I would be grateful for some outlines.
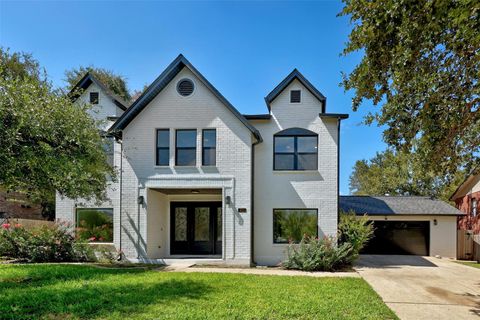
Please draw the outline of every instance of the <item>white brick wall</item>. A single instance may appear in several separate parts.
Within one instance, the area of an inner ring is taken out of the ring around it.
[[[76,200],[62,197],[60,194],[56,193],[56,220],[65,221],[75,224],[76,220],[75,216],[76,208],[113,208],[114,230],[114,243],[119,246],[119,235],[120,229],[119,218],[120,196],[120,182],[111,183],[107,191],[107,200],[103,202],[98,203],[81,199]],[[99,92],[99,104],[94,106],[88,113],[96,120],[105,120],[110,116],[119,116],[122,110],[116,106],[110,98],[93,82],[82,94],[77,101],[89,104],[89,95],[91,91]],[[121,155],[121,145],[118,143],[114,143],[114,165],[117,169],[120,167]],[[106,130],[113,123],[105,121],[101,129]]]
[[[272,119],[268,121],[262,120],[251,121],[260,132],[264,140],[261,144],[255,146],[255,158],[254,239],[254,261],[262,265],[275,265],[282,261],[287,245],[273,243],[273,208],[305,208],[318,209],[318,226],[319,236],[330,235],[335,235],[337,230],[337,119],[320,119],[321,104],[299,81],[295,80],[272,102]],[[318,171],[295,172],[291,171],[286,172],[273,170],[273,135],[279,131],[295,127],[305,128],[318,134]],[[298,104],[289,104],[289,91],[293,89],[302,89],[302,102]]]
[[[232,197],[233,207],[225,207],[225,248],[223,255],[227,262],[238,263],[249,263],[251,258],[250,234],[251,230],[250,210],[251,206],[250,184],[251,180],[251,155],[252,133],[227,108],[224,104],[185,67],[149,104],[123,131],[124,165],[122,196],[122,249],[129,258],[147,258],[147,247],[145,239],[149,238],[147,231],[157,232],[145,226],[149,221],[148,216],[155,214],[149,211],[148,202],[144,208],[137,205],[137,195],[146,195],[145,188],[164,187],[218,188],[223,186],[216,183],[223,177],[231,181],[232,188],[225,188],[225,192]],[[197,167],[175,167],[175,129],[197,129]],[[217,128],[217,164],[214,168],[201,166],[201,129]],[[170,167],[155,167],[155,137],[157,128],[170,128]],[[185,77],[192,79],[195,84],[195,92],[189,97],[182,97],[176,91],[177,81]],[[237,214],[237,208],[247,208],[247,213]]]
[[[264,141],[255,147],[255,230],[254,257],[252,257],[251,238],[251,167],[252,133],[185,67],[123,131],[123,151],[121,159],[120,144],[115,144],[115,163],[118,167],[122,163],[121,184],[115,184],[108,192],[110,201],[100,207],[114,207],[114,241],[117,248],[122,250],[128,258],[141,259],[169,257],[168,237],[156,235],[166,230],[169,222],[161,219],[169,219],[168,197],[158,196],[158,192],[151,192],[159,188],[221,188],[224,196],[231,196],[233,206],[224,206],[224,242],[223,258],[230,263],[248,263],[253,259],[260,264],[276,264],[283,259],[285,245],[273,244],[273,208],[317,208],[319,215],[318,227],[320,236],[337,234],[337,119],[320,119],[321,103],[296,80],[272,102],[272,120],[251,121],[260,131]],[[319,134],[318,172],[273,172],[273,136],[276,132],[293,127],[302,127]],[[175,167],[175,129],[197,129],[197,167]],[[217,132],[217,167],[201,167],[201,129],[215,128]],[[156,167],[155,162],[156,132],[158,128],[170,128],[170,166]],[[61,198],[57,195],[57,218],[74,222],[75,201]],[[195,92],[189,97],[182,97],[175,91],[177,81],[185,77],[192,79],[195,84]],[[291,89],[302,89],[302,104],[289,104],[289,93]],[[147,199],[144,205],[136,204],[139,195]],[[77,206],[97,206],[91,203],[77,203]],[[247,208],[247,213],[239,213],[238,208]],[[113,110],[98,114],[106,115]]]

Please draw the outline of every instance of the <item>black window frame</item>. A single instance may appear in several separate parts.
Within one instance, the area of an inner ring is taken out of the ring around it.
[[[197,164],[197,151],[196,153],[197,147],[197,136],[198,134],[197,129],[176,129],[175,134],[175,166],[188,167],[196,166]],[[189,131],[194,131],[195,133],[195,147],[178,147],[178,133],[184,131],[182,132]],[[179,165],[178,162],[178,151],[179,149],[186,150],[195,150],[195,163],[192,165]]]
[[[290,103],[293,104],[300,104],[302,101],[302,91],[299,89],[293,89],[295,90],[290,90]],[[298,98],[298,102],[296,102],[292,101],[292,93],[294,92],[298,92],[299,96]]]
[[[214,128],[210,128],[208,129],[203,129],[202,132],[202,166],[216,166],[216,156],[217,136],[217,130]],[[204,137],[205,139],[205,132],[209,132],[207,131],[213,131],[215,134],[215,147],[206,147]],[[205,164],[205,151],[207,151],[208,150],[215,150],[215,154],[214,163],[212,164]]]
[[[290,129],[287,129],[278,133],[274,135],[273,140],[273,171],[314,171],[318,170],[318,134],[308,130],[299,128],[294,128]],[[316,145],[317,147],[315,152],[298,152],[298,137],[316,137]],[[276,152],[276,137],[284,138],[282,137],[290,137],[294,138],[294,152]],[[293,155],[294,159],[293,168],[283,169],[276,169],[276,155],[282,155],[280,154],[289,155]],[[300,155],[312,155],[314,154],[316,155],[315,160],[315,164],[314,169],[299,169],[298,164],[298,159]]]
[[[88,210],[92,211],[94,210],[103,212],[107,210],[111,211],[112,225],[112,240],[110,241],[90,241],[88,242],[95,243],[105,243],[109,244],[114,243],[115,239],[114,228],[114,221],[113,223],[115,211],[113,207],[77,207],[79,208],[75,208],[75,226],[76,228],[80,228],[79,212],[84,211],[88,211]]]
[[[155,143],[155,152],[156,150],[155,157],[155,165],[158,166],[169,166],[170,164],[170,129],[162,128],[158,128],[160,129],[156,129],[155,134],[156,132]],[[168,138],[169,144],[168,142],[168,147],[159,147],[158,135],[160,131],[168,132]],[[168,163],[166,164],[160,164],[159,161],[159,151],[160,151],[165,149],[168,156]]]
[[[318,220],[319,219],[318,212],[318,208],[273,208],[272,213],[272,238],[273,244],[289,244],[289,242],[287,241],[276,241],[275,236],[275,211],[283,210],[285,211],[289,210],[290,211],[315,211],[316,219],[316,232],[315,237],[318,238],[319,231]],[[299,243],[297,242],[292,242],[295,243]]]
[[[95,92],[93,91],[89,93],[89,98],[90,104],[95,105],[99,104],[99,92]],[[92,99],[92,95],[96,95],[96,100],[94,99]]]

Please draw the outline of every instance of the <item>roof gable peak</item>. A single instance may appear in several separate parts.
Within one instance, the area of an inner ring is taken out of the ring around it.
[[[281,92],[282,92],[296,79],[311,93],[322,103],[322,113],[326,113],[326,97],[308,81],[298,69],[294,68],[287,77],[283,80],[265,97],[265,101],[267,105],[269,111],[271,111],[271,102],[276,99]]]

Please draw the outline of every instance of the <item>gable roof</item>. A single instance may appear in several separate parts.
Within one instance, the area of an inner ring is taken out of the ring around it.
[[[460,191],[464,191],[464,187],[468,185],[478,178],[480,178],[480,167],[476,167],[473,171],[474,173],[466,177],[464,181],[459,185],[450,197],[449,200],[453,201],[454,200],[460,197],[462,197],[466,194],[460,192]],[[475,172],[478,171],[478,172],[476,175]]]
[[[322,104],[322,108],[321,112],[325,114],[326,108],[326,97],[313,86],[296,68],[265,97],[265,101],[267,105],[269,111],[271,111],[271,102],[289,85],[292,81],[296,79],[314,95]]]
[[[181,53],[152,83],[144,92],[130,107],[111,127],[110,131],[121,131],[156,97],[158,93],[162,91],[185,66],[213,93],[252,133],[258,141],[262,141],[259,131],[249,123],[247,119],[222,95]]]
[[[456,215],[464,215],[464,213],[458,210],[444,201],[430,197],[420,196],[340,196],[339,202],[339,206],[342,210],[347,211],[353,210],[357,215],[361,215],[365,214],[370,215]]]
[[[124,100],[115,94],[105,85],[99,80],[91,73],[87,72],[78,82],[72,89],[69,94],[73,100],[79,99],[77,98],[82,94],[79,91],[79,89],[85,90],[93,83],[100,87],[104,92],[112,101],[117,106],[124,111],[128,108],[129,104]]]

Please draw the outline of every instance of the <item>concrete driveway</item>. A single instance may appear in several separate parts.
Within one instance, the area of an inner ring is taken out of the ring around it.
[[[462,265],[448,260],[430,257],[410,256],[362,255],[355,269],[375,290],[389,307],[402,319],[413,319],[417,320],[424,319],[480,319],[480,269]]]

